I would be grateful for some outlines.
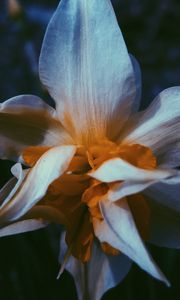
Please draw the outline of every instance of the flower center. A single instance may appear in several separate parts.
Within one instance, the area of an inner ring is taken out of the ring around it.
[[[105,142],[100,145],[96,145],[86,148],[83,146],[78,147],[77,151],[65,173],[53,182],[50,185],[45,196],[40,202],[41,205],[47,205],[55,208],[59,210],[64,214],[67,221],[65,225],[67,230],[66,237],[66,242],[71,249],[71,253],[77,258],[84,262],[90,260],[92,245],[94,240],[93,219],[97,217],[100,221],[104,220],[99,207],[99,200],[108,192],[110,185],[91,178],[87,174],[91,169],[98,168],[101,164],[107,160],[115,158],[120,158],[139,168],[150,169],[156,168],[156,159],[151,150],[145,146],[137,144],[127,145],[117,145],[111,142]],[[135,221],[139,229],[142,236],[146,237],[146,226],[143,228],[141,220],[137,215],[144,213],[147,221],[149,212],[142,196],[135,195],[136,196],[127,197],[132,212],[135,216]],[[23,156],[24,162],[30,166],[33,166],[36,162],[51,147],[29,147],[24,150]],[[116,255],[120,252],[106,243],[101,244],[102,250],[108,254]],[[139,197],[139,206],[133,204],[136,202],[134,197]]]

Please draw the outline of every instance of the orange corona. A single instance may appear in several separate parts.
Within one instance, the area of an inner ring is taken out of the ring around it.
[[[137,144],[127,145],[117,145],[111,142],[106,142],[100,145],[89,146],[88,149],[80,145],[65,174],[60,177],[50,184],[45,197],[41,200],[41,204],[51,206],[61,211],[66,220],[65,224],[67,232],[66,235],[66,241],[68,246],[71,250],[72,255],[84,262],[90,260],[92,245],[95,238],[92,223],[92,217],[104,220],[99,207],[99,199],[109,191],[109,184],[93,179],[88,176],[89,170],[97,168],[106,161],[113,158],[120,158],[137,167],[150,170],[156,168],[156,159],[151,150],[145,146]],[[135,195],[128,196],[127,199],[136,223],[142,237],[145,239],[148,233],[148,227],[149,211],[148,206],[144,198],[140,193]],[[45,152],[49,150],[49,147],[29,147],[24,150],[23,157],[25,163],[32,167]],[[106,254],[116,255],[120,252],[107,243],[102,243],[101,248]]]

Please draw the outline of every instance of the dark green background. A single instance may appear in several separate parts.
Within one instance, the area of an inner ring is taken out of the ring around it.
[[[180,1],[156,0],[118,0],[113,2],[118,19],[129,50],[139,60],[142,71],[143,87],[142,108],[147,106],[158,92],[168,87],[180,84]],[[65,271],[59,281],[55,280],[59,268],[57,259],[58,255],[60,228],[52,224],[48,228],[39,231],[0,239],[0,300],[31,300],[52,299],[73,300],[77,299],[72,278]],[[37,71],[38,57],[43,37],[47,23],[58,2],[57,0],[45,1],[41,0],[21,1],[25,13],[15,18],[9,18],[6,7],[6,1],[0,0],[0,98],[1,102],[13,96],[26,93],[38,95],[52,103],[40,84]],[[172,287],[168,288],[153,279],[134,265],[131,271],[124,281],[116,288],[108,292],[102,299],[131,300],[141,299],[152,300],[176,300],[180,299],[180,254],[179,250],[161,249],[149,246],[156,261],[172,283]],[[13,162],[0,161],[0,186],[4,184],[10,176],[9,169]]]

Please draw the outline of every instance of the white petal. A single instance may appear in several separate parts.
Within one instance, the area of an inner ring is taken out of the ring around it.
[[[125,181],[121,183],[115,183],[111,184],[107,196],[110,201],[116,201],[126,196],[135,194],[140,192],[144,190],[148,187],[154,184],[156,181],[139,182],[135,181]]]
[[[133,143],[134,142],[139,143],[151,148],[156,155],[161,158],[162,155],[166,155],[164,156],[168,159],[160,162],[166,164],[172,165],[169,161],[169,157],[168,153],[174,148],[178,151],[180,151],[180,143],[178,142],[180,138],[180,87],[173,87],[165,90],[158,95],[149,107],[145,111],[138,114],[133,122],[130,121],[126,126],[124,133],[122,133],[121,140],[126,143],[127,142]],[[178,156],[178,161],[173,161],[173,166],[179,166],[179,154]]]
[[[94,227],[95,233],[98,238],[101,242],[107,242],[111,245],[125,254],[140,266],[144,270],[150,274],[157,279],[163,281],[169,286],[169,283],[158,267],[155,263],[150,255],[147,251],[142,241],[138,232],[128,205],[126,199],[121,199],[121,201],[115,204],[111,202],[107,201],[102,201],[100,205],[101,205],[101,210],[105,221],[100,221],[94,218]]]
[[[41,220],[35,220],[32,219],[28,220],[24,220],[16,222],[4,227],[5,228],[0,229],[0,237],[2,237],[17,234],[28,232],[40,229],[46,227],[48,224],[48,222]]]
[[[85,265],[75,258],[74,257],[70,257],[66,265],[66,269],[71,273],[74,278],[77,290],[79,300],[84,300],[85,298],[83,296],[85,275],[84,272],[86,267],[87,275],[87,280],[88,280],[87,284],[89,288],[89,299],[95,300],[99,300],[106,291],[111,288],[115,286],[122,281],[129,271],[131,266],[131,261],[127,257],[122,254],[117,256],[109,256],[105,255],[98,245],[94,242],[92,256],[89,262]],[[67,249],[67,247],[64,241],[64,237],[61,238],[60,253],[60,262],[62,262]]]
[[[171,169],[170,170],[162,169],[149,170],[138,168],[119,158],[114,158],[116,159],[111,159],[104,162],[100,167],[93,171],[89,172],[90,176],[95,178],[98,180],[105,182],[111,182],[124,180],[135,181],[139,184],[141,182],[146,182],[148,181],[159,180],[170,177],[176,174],[176,171]]]
[[[25,108],[33,110],[33,108],[39,110],[37,109],[43,110],[43,109],[47,111],[50,115],[54,116],[56,115],[56,111],[50,106],[40,98],[38,96],[30,95],[20,95],[11,98],[1,103],[1,106],[2,112],[8,113],[9,112],[16,113],[16,109],[19,107],[20,108]]]
[[[111,201],[116,201],[126,196],[134,194],[143,191],[149,187],[152,186],[152,190],[153,190],[153,186],[156,190],[156,186],[163,186],[165,191],[171,188],[166,185],[174,185],[178,185],[177,186],[176,190],[180,189],[180,171],[177,171],[175,176],[174,176],[170,178],[166,178],[159,181],[159,177],[157,180],[141,181],[136,181],[136,177],[135,180],[129,180],[121,182],[116,182],[109,185],[109,190],[107,195],[104,195]],[[157,181],[159,183],[156,185]],[[159,184],[161,183],[159,182],[163,183],[165,184]],[[177,196],[177,191],[176,194]]]
[[[44,40],[40,58],[40,63],[39,68],[41,81],[45,85],[56,102],[56,105],[60,120],[76,139],[78,143],[95,141],[107,134],[112,138],[117,135],[123,122],[128,118],[136,94],[135,89],[134,74],[130,58],[128,53],[111,4],[109,0],[103,0],[99,1],[95,0],[61,0],[61,1],[54,15],[49,24]]]
[[[11,172],[15,178],[20,179],[22,176],[23,173],[24,177],[27,173],[29,169],[22,169],[22,165],[19,163],[17,163],[11,167]]]
[[[7,203],[13,197],[20,186],[26,174],[26,171],[23,171],[21,166],[18,162],[18,164],[14,165],[11,170],[14,176],[17,176],[12,178],[7,182],[7,183],[0,191],[0,203],[1,205]],[[34,220],[30,219],[32,220],[21,220],[21,221],[10,224],[0,229],[0,237],[16,234],[35,230],[45,227],[48,223],[47,221],[39,220]]]
[[[176,208],[173,209],[159,204],[158,202],[153,200],[153,194],[151,200],[149,197],[148,201],[148,205],[150,206],[151,211],[149,223],[149,234],[148,241],[156,245],[163,247],[176,248],[180,248],[180,199],[178,196],[177,199],[177,203],[179,200],[179,209],[177,213]],[[161,198],[163,201],[163,195],[162,193]],[[173,205],[170,206],[173,207]]]
[[[16,160],[23,148],[29,145],[46,145],[48,146],[60,144],[67,144],[67,142],[72,144],[72,140],[62,127],[61,123],[55,118],[56,111],[48,105],[39,98],[35,96],[31,95],[22,95],[10,99],[0,104],[0,158],[7,158]]]
[[[44,196],[50,183],[56,179],[64,173],[68,166],[75,152],[76,147],[72,146],[61,146],[53,148],[44,154],[37,162],[33,168],[29,171],[21,185],[15,194],[12,198],[4,201],[0,208],[0,219],[1,223],[6,222],[12,221],[16,220],[22,216]]]

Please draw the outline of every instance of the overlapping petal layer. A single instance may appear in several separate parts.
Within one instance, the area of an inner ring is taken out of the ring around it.
[[[144,182],[156,180],[162,180],[162,179],[170,177],[176,174],[176,171],[171,169],[162,169],[148,170],[140,168],[138,168],[127,162],[119,158],[115,158],[106,161],[98,168],[90,172],[89,171],[89,175],[103,182],[108,182],[123,181],[127,180],[128,181],[133,181],[137,182],[137,184]]]
[[[139,143],[151,148],[157,157],[159,163],[165,166],[174,167],[179,166],[180,162],[180,145],[179,141],[180,137],[180,87],[173,87],[165,90],[159,94],[148,108],[143,112],[138,113],[135,117],[126,124],[124,131],[119,139],[125,143]]]
[[[9,221],[7,226],[3,226],[0,230],[0,237],[22,233],[31,231],[43,228],[49,224],[49,219],[42,218],[41,216],[36,217],[35,215],[36,219],[30,218],[30,214],[29,217],[25,216],[20,219],[19,221],[10,223],[9,224]],[[11,200],[21,185],[26,175],[28,170],[23,170],[21,164],[17,163],[11,169],[12,174],[16,177],[12,177],[0,191],[0,201],[1,207],[3,206]],[[0,223],[0,228],[2,225],[0,221]]]
[[[36,204],[45,194],[50,183],[63,174],[67,168],[77,148],[73,146],[59,146],[51,149],[42,156],[31,170],[27,174],[15,193],[10,197],[9,195],[8,199],[9,200],[5,199],[0,208],[0,216],[1,224],[16,220],[22,216]]]
[[[157,279],[163,281],[169,286],[169,283],[158,267],[155,263],[150,255],[147,251],[142,241],[138,232],[126,199],[120,199],[122,200],[115,204],[107,200],[107,201],[103,200],[100,205],[101,205],[101,211],[104,218],[103,222],[96,219],[93,220],[95,233],[101,242],[107,242],[120,251],[125,254],[139,265],[143,269]]]
[[[159,198],[157,190],[161,189],[160,190],[164,196],[164,201],[162,201],[162,205],[167,205],[167,201],[169,202],[170,206],[171,207],[175,203],[170,200],[172,196],[171,192],[175,193],[173,197],[177,199],[176,195],[178,195],[179,185],[180,176],[178,170],[177,172],[173,170],[169,170],[173,177],[167,178],[162,178],[164,177],[158,178],[158,177],[153,179],[147,180],[140,180],[138,181],[135,176],[134,179],[128,180],[126,180],[122,182],[116,182],[109,185],[108,198],[111,201],[116,201],[126,196],[135,194],[143,191],[147,191],[147,194],[152,195],[150,194],[155,195],[155,199],[156,199],[161,202],[162,196],[161,194],[160,198]],[[177,207],[180,205],[176,200],[176,203]]]
[[[56,113],[55,110],[44,102],[38,97],[31,95],[22,95],[10,99],[1,104],[0,105],[0,157],[3,158],[17,160],[23,149],[29,145],[46,145],[50,146],[60,144],[72,144],[72,139],[66,132],[63,128],[61,124],[56,117]]]

